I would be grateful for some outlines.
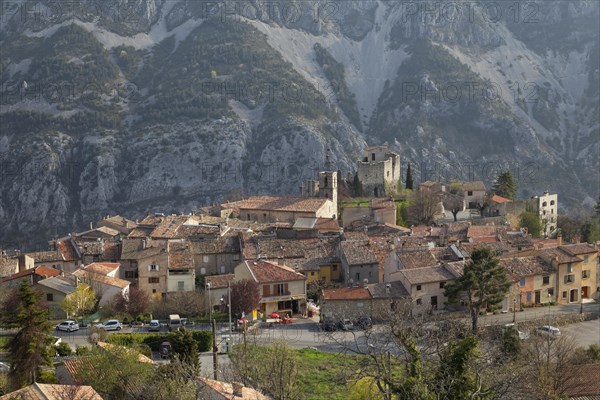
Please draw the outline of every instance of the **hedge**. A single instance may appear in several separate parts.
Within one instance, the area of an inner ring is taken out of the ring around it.
[[[152,351],[158,351],[161,343],[166,340],[168,341],[172,339],[174,332],[169,332],[167,333],[139,333],[134,334],[130,333],[115,333],[108,336],[107,342],[113,344],[128,347],[138,347],[141,345],[148,345]],[[197,331],[191,331],[193,338],[197,341],[199,352],[205,352],[210,350],[212,346],[212,332],[205,330],[201,330]]]

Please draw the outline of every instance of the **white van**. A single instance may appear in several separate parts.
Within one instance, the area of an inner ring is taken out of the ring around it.
[[[168,327],[169,331],[175,330],[179,329],[182,325],[181,317],[177,314],[172,314],[170,315],[169,316],[169,320]]]

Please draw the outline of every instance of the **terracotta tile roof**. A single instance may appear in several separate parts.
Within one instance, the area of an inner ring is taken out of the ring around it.
[[[559,247],[558,246],[559,244],[557,239],[532,239],[531,241],[533,246],[538,249],[551,248]]]
[[[490,243],[499,242],[500,240],[495,236],[483,236],[479,237],[476,237],[472,239],[474,243]]]
[[[232,282],[235,278],[235,274],[225,274],[223,275],[217,275],[205,276],[205,282],[211,284],[211,289],[227,288],[228,286],[228,282]]]
[[[69,238],[69,239],[58,241],[56,242],[56,246],[64,261],[74,261],[79,260],[80,256],[79,255],[77,249],[73,240]]]
[[[119,268],[121,264],[119,263],[97,262],[96,263],[92,263],[84,267],[85,270],[96,274],[107,275],[114,271],[115,269]]]
[[[500,204],[503,203],[511,202],[511,200],[503,197],[496,194],[495,193],[492,197],[491,195],[490,201]]]
[[[466,243],[462,242],[464,243],[460,243],[460,249],[464,251],[469,257],[471,253],[475,248],[489,248],[495,250],[499,254],[504,254],[512,252],[514,250],[509,244],[501,242],[484,243]]]
[[[252,273],[255,278],[256,282],[260,284],[264,283],[279,282],[302,280],[307,280],[304,275],[294,271],[293,269],[284,265],[280,265],[262,260],[256,260],[254,261],[245,261],[245,263]]]
[[[153,230],[153,228],[142,227],[138,227],[134,229],[129,233],[128,238],[142,238],[150,236],[150,235]]]
[[[57,251],[40,251],[38,252],[26,253],[26,255],[32,258],[37,262],[46,262],[59,261],[63,261],[62,255]]]
[[[111,238],[120,235],[120,232],[114,229],[102,226],[97,228],[77,233],[75,236],[78,238],[95,238],[100,237]]]
[[[586,243],[581,244],[572,244],[559,246],[558,248],[568,254],[572,256],[577,256],[581,254],[589,254],[594,253],[598,251],[594,246]]]
[[[103,256],[102,254],[103,259],[108,260],[116,260],[120,259],[121,255],[121,251],[122,245],[120,242],[114,242],[108,241],[110,242],[105,242],[103,248]]]
[[[67,295],[73,293],[76,289],[76,282],[68,278],[59,276],[50,277],[37,282],[39,285],[53,289],[58,291]]]
[[[210,236],[217,237],[221,235],[221,227],[217,225],[202,224],[196,225],[192,225],[182,224],[177,230],[176,236],[182,238],[186,238],[203,237]]]
[[[74,399],[97,400],[102,400],[102,397],[90,386],[70,385],[48,384],[34,383],[31,385],[23,388],[0,397],[0,400],[63,400],[67,398]]]
[[[446,236],[448,240],[453,242],[457,240],[462,241],[467,241],[467,235],[468,229],[470,225],[468,222],[452,222],[446,225]]]
[[[111,277],[104,275],[87,271],[83,269],[80,269],[72,273],[72,275],[82,279],[100,283],[111,286],[117,287],[121,289],[124,289],[130,285],[130,282],[119,278]]]
[[[292,197],[270,196],[252,196],[247,199],[223,204],[221,208],[228,208],[239,209],[280,211],[301,212],[316,212],[329,200],[325,198],[312,198]]]
[[[228,236],[214,239],[194,240],[190,242],[191,250],[193,254],[211,254],[240,253],[240,239],[236,236]]]
[[[189,216],[171,215],[164,218],[155,228],[150,235],[153,238],[164,238],[162,239],[180,238],[181,236],[176,232],[189,218]]]
[[[342,235],[343,240],[360,241],[367,241],[369,240],[369,236],[363,231],[344,231]]]
[[[15,274],[2,278],[0,282],[4,282],[16,279],[35,274],[36,275],[44,277],[49,277],[56,276],[60,275],[60,271],[57,269],[50,268],[43,266],[39,266],[19,272]]]
[[[486,191],[486,188],[484,182],[480,181],[465,181],[467,182],[462,182],[462,189],[465,191]]]
[[[538,254],[545,260],[549,263],[552,259],[556,259],[559,264],[568,263],[575,263],[583,261],[583,259],[575,256],[573,256],[563,250],[559,247],[555,248],[551,248],[539,250]]]
[[[103,253],[103,241],[76,241],[76,243],[79,248],[80,253],[83,255],[96,255],[101,256]]]
[[[254,259],[258,258],[277,259],[282,257],[286,259],[295,258],[303,258],[307,259],[314,258],[324,258],[337,259],[337,244],[340,239],[334,238],[285,239],[270,237],[252,236],[242,240],[242,254],[245,259]]]
[[[423,284],[427,283],[447,281],[452,280],[457,277],[444,266],[436,266],[434,267],[419,268],[413,269],[408,269],[399,271],[400,274],[403,274],[407,281],[413,285],[418,284]]]
[[[237,383],[232,383],[213,380],[208,378],[199,377],[195,378],[205,386],[201,389],[202,395],[206,394],[206,398],[217,398],[208,391],[212,391],[218,394],[219,398],[230,400],[269,400],[270,398],[262,394],[256,390]],[[239,389],[239,393],[234,393],[234,385],[237,385]]]
[[[336,233],[340,231],[340,226],[338,220],[333,218],[317,218],[316,226],[315,226],[317,230],[321,233]]]
[[[132,229],[136,227],[137,225],[135,222],[125,218],[118,215],[114,215],[116,216],[110,216],[103,219],[103,221],[105,221],[124,228]]]
[[[396,254],[400,261],[403,268],[406,269],[412,269],[417,268],[430,267],[438,265],[439,263],[432,253],[427,249],[418,250],[414,251],[407,251],[401,248],[396,250]]]
[[[368,289],[373,299],[382,298],[406,298],[410,296],[406,289],[400,281],[394,281],[396,282],[384,283],[382,282],[368,285]],[[388,284],[389,286],[389,294],[388,291]]]
[[[138,260],[150,257],[157,255],[161,253],[166,253],[166,248],[165,244],[160,246],[148,247],[144,249],[136,251],[137,252],[128,253],[128,259],[131,259]]]
[[[600,398],[600,364],[588,364],[574,365],[570,367],[570,372],[568,376],[565,389],[563,394],[569,397],[570,399],[577,398],[585,399]],[[586,397],[588,396],[599,396],[597,397]]]
[[[395,246],[394,241],[395,235],[374,236],[369,236],[370,248],[378,262],[380,266],[384,265],[386,259]]]
[[[138,223],[138,227],[140,227],[140,225],[151,226],[156,226],[160,224],[166,217],[163,215],[159,215],[153,214],[155,215],[149,215],[144,218]]]
[[[361,287],[359,288],[349,288],[327,289],[323,289],[323,298],[325,301],[334,300],[367,300],[372,298],[371,292],[366,288]]]
[[[371,249],[368,241],[350,241],[346,240],[341,242],[340,246],[341,250],[341,253],[346,260],[349,265],[370,264],[376,264],[378,261]]]
[[[121,243],[121,257],[126,258],[128,254],[136,252],[143,248],[143,240],[140,238],[124,238]]]
[[[497,233],[497,226],[479,226],[473,225],[468,228],[467,235],[468,238],[487,237],[496,237]]]
[[[184,243],[168,243],[168,259],[169,269],[189,269],[193,268],[193,257],[188,242]]]
[[[555,271],[552,267],[536,256],[531,256],[527,257],[517,257],[501,259],[499,264],[503,266],[512,277],[518,280],[520,278],[535,275],[546,275]]]

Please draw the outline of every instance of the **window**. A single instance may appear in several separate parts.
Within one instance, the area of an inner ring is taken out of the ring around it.
[[[562,293],[562,297],[564,300],[567,296],[567,291],[563,291]]]
[[[531,292],[526,292],[526,300],[527,302],[531,302],[531,296],[532,298]]]
[[[315,272],[313,271],[311,271],[311,276],[315,276]]]
[[[277,296],[278,295],[282,295],[285,294],[285,285],[283,284],[277,284],[275,287]]]
[[[356,282],[359,282],[360,280],[360,273],[356,273]]]
[[[159,282],[159,277],[149,277],[148,279],[148,283],[151,284],[158,284]]]
[[[232,256],[232,260],[237,261],[238,261],[240,257],[239,254],[235,254]]]
[[[585,255],[584,258],[584,263],[585,263],[587,264],[589,260],[589,256],[587,255]]]
[[[134,279],[138,278],[138,272],[134,270],[135,271],[125,271],[125,278],[128,279]]]
[[[582,279],[586,279],[590,277],[590,270],[583,270],[582,273]]]
[[[567,271],[568,273],[572,273],[573,272],[573,268],[572,263],[568,263],[567,266]]]
[[[46,296],[46,301],[51,302],[53,302],[53,294],[51,293],[47,293]]]
[[[422,305],[422,299],[420,298],[416,300],[416,304],[418,305]]]
[[[447,282],[440,282],[439,284],[439,288],[442,289],[445,287],[445,283]]]
[[[525,286],[525,278],[523,277],[521,277],[519,281],[519,285],[521,286]]]
[[[548,296],[550,297],[554,296],[554,289],[552,288],[548,288]]]
[[[150,266],[149,264],[148,270],[151,271],[157,271],[159,270],[159,266],[155,264],[151,264]]]
[[[422,289],[422,285],[417,285],[416,288],[417,291],[421,291]]]
[[[207,255],[204,255],[203,258],[203,263],[208,263],[210,259],[211,258]]]
[[[554,199],[553,201],[552,199],[550,202],[550,205],[554,205],[555,203]]]
[[[220,268],[220,272],[221,274],[225,274],[226,270],[226,267],[223,265],[221,265]]]
[[[333,265],[332,270],[332,271],[336,272],[337,270],[337,265]]]
[[[328,185],[328,178],[326,177],[324,177],[324,187],[327,187]]]
[[[185,282],[183,281],[178,281],[178,289],[179,291],[183,291],[185,287]]]
[[[155,294],[156,293],[156,289],[152,289],[152,293]]]
[[[472,196],[473,195],[473,191],[468,191],[467,194],[468,196]]]
[[[372,153],[372,159],[374,162],[375,158],[375,153]]]
[[[390,173],[391,172],[387,171],[387,177],[389,177]]]
[[[547,206],[547,202],[543,202],[542,205],[542,207],[546,207]]]
[[[200,270],[200,274],[203,275],[207,274],[206,273],[206,268],[201,268]]]
[[[572,283],[574,282],[575,276],[573,275],[565,275],[565,278],[564,279],[565,283]]]
[[[543,285],[548,285],[550,281],[550,277],[548,276],[543,276]]]

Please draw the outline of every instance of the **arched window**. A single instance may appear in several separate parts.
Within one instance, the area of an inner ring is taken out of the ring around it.
[[[547,205],[547,202],[543,202],[542,205],[544,207],[548,206]]]
[[[554,205],[555,203],[554,199],[553,201],[552,199],[550,202],[550,205]]]

